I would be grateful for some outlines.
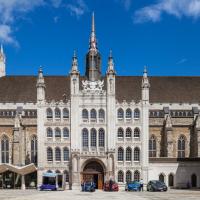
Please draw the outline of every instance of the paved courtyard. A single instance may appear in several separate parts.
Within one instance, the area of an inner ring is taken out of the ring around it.
[[[0,190],[0,200],[99,200],[134,200],[172,200],[174,199],[179,200],[199,200],[200,198],[200,191],[184,190],[171,190],[167,192],[126,192],[124,191],[116,192],[108,193],[110,192],[97,191],[93,193],[83,193],[79,191],[57,191],[55,192],[47,191],[25,190],[26,191],[18,190]]]

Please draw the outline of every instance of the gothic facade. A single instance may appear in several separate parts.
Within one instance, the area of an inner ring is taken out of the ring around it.
[[[75,53],[72,59],[72,66],[69,76],[44,76],[41,67],[37,76],[6,76],[6,60],[2,47],[0,55],[0,173],[0,188],[29,188],[36,187],[42,184],[43,173],[53,172],[58,174],[58,186],[67,189],[78,189],[82,180],[92,179],[96,182],[98,189],[102,188],[104,182],[112,177],[123,188],[127,181],[143,179],[145,186],[149,180],[158,179],[165,182],[168,186],[173,187],[185,188],[189,184],[193,187],[200,187],[200,93],[200,77],[148,77],[146,67],[142,76],[120,76],[116,75],[112,53],[109,54],[107,70],[105,76],[101,73],[101,56],[97,47],[94,18],[93,14],[92,21],[92,29],[90,39],[89,50],[86,56],[86,72],[84,77],[79,74],[78,59]]]

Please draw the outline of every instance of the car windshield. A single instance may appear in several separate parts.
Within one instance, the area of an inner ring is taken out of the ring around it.
[[[159,187],[166,185],[162,182],[160,181],[159,181],[152,181],[152,183]]]

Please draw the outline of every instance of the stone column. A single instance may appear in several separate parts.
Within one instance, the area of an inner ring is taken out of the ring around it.
[[[21,178],[21,189],[24,190],[26,189],[25,182],[25,175],[22,175]]]
[[[167,155],[166,156],[170,158],[174,157],[173,156],[174,149],[173,138],[173,132],[171,127],[167,127],[169,128],[166,128],[165,132],[167,139],[167,153],[166,151]]]

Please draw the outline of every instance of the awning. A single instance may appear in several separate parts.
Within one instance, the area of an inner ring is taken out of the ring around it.
[[[37,169],[35,165],[33,163],[25,166],[19,167],[20,166],[15,166],[10,164],[4,163],[5,164],[0,164],[0,173],[3,173],[9,170],[10,171],[14,172],[18,174],[23,175],[29,174],[33,172],[37,171]]]
[[[55,173],[43,173],[43,177],[56,177],[58,175]]]

